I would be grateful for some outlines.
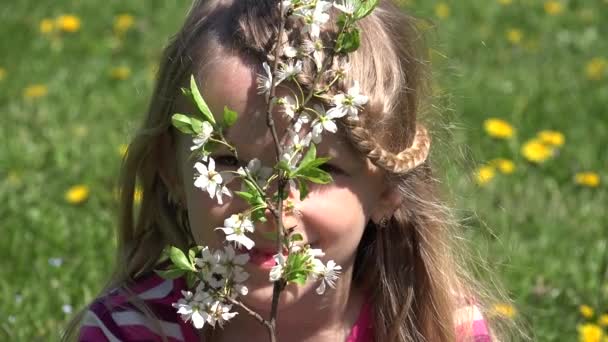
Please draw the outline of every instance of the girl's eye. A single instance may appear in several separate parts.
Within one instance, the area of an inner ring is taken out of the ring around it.
[[[239,161],[234,156],[230,155],[220,155],[222,156],[212,157],[215,161],[217,165],[220,165],[228,167],[235,167],[240,165]]]
[[[344,171],[339,168],[336,166],[335,166],[331,164],[325,163],[321,165],[320,164],[319,168],[329,173],[340,174],[344,174]]]

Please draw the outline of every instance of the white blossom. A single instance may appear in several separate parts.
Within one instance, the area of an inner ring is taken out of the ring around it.
[[[319,37],[321,25],[322,25],[328,21],[330,17],[327,12],[332,6],[331,2],[326,1],[318,0],[313,11],[303,13],[306,25],[303,29],[303,33],[310,32],[311,38],[315,39]]]
[[[216,251],[214,252],[206,246],[201,250],[202,258],[195,258],[195,264],[204,271],[208,271],[213,269],[219,264],[222,259],[222,255],[221,251]]]
[[[237,315],[237,312],[230,312],[232,305],[225,304],[219,301],[215,301],[208,310],[209,314],[207,318],[207,323],[214,327],[215,327],[216,322],[221,328],[224,323],[232,318]]]
[[[316,39],[314,42],[307,39],[302,42],[301,49],[304,54],[307,55],[313,54],[313,59],[318,72],[321,70],[323,61],[322,56],[322,52],[324,48],[322,41],[320,39]]]
[[[283,275],[285,263],[286,263],[286,260],[284,255],[279,253],[280,254],[275,254],[273,257],[276,263],[276,265],[271,268],[269,275],[269,280],[272,282],[279,280]]]
[[[247,173],[251,175],[260,187],[264,186],[267,180],[272,176],[273,168],[262,166],[260,159],[254,158],[248,162],[247,167],[240,167],[236,172],[243,177],[246,177]],[[244,181],[242,184],[241,191],[247,191]]]
[[[333,260],[329,260],[327,264],[318,275],[321,279],[321,284],[317,287],[316,291],[320,296],[324,293],[326,289],[326,285],[330,287],[335,289],[335,282],[340,274],[341,266],[337,265]]]
[[[227,270],[224,266],[220,265],[216,265],[208,271],[203,272],[203,278],[208,285],[215,289],[221,288],[225,285],[227,274]]]
[[[317,144],[321,142],[322,138],[321,137],[323,131],[328,131],[334,134],[337,130],[337,124],[332,120],[342,117],[347,113],[340,111],[331,111],[326,112],[323,105],[315,104],[313,108],[314,108],[317,114],[317,118],[312,122],[312,128],[311,133],[313,142]]]
[[[208,161],[208,165],[199,162],[195,163],[194,168],[198,171],[199,175],[196,179],[194,183],[195,186],[203,190],[208,192],[212,199],[216,194],[216,188],[222,184],[223,179],[220,173],[215,171],[215,160],[209,157]]]
[[[201,148],[208,140],[211,136],[213,132],[213,127],[209,122],[205,121],[203,121],[202,126],[202,130],[200,134],[196,135],[193,139],[193,146],[191,146],[190,150],[192,151]]]
[[[352,15],[356,9],[356,1],[352,0],[337,0],[333,3],[334,7],[347,14]]]
[[[254,241],[245,235],[246,232],[254,232],[254,227],[252,221],[248,217],[244,217],[239,214],[234,214],[227,218],[224,222],[224,227],[219,227],[215,230],[222,230],[226,235],[226,241],[232,241],[238,246],[243,246],[249,250],[255,245]]]
[[[183,298],[179,299],[177,303],[173,303],[172,306],[178,309],[177,313],[181,315],[182,320],[187,321],[191,320],[196,329],[201,329],[208,320],[210,316],[206,309],[211,300],[211,296],[207,292],[197,290],[196,295],[189,291],[182,291]]]
[[[298,74],[302,72],[302,61],[300,60],[296,61],[294,65],[293,59],[286,64],[282,63],[280,66],[275,75],[277,78],[277,84],[281,83],[283,80],[293,78]]]
[[[288,58],[293,58],[297,56],[298,52],[298,50],[292,46],[290,45],[288,45],[284,47],[282,51],[283,55]]]
[[[263,62],[263,68],[266,74],[267,75],[258,74],[257,79],[257,84],[258,94],[264,94],[269,97],[271,87],[272,87],[273,78],[272,73],[270,67],[267,62]]]
[[[347,94],[341,93],[334,96],[333,100],[335,107],[333,107],[328,111],[328,115],[330,115],[333,117],[341,117],[345,115],[349,115],[353,119],[358,120],[358,110],[364,105],[368,102],[368,97],[359,93],[359,85],[357,81],[355,81],[355,84],[348,90]]]
[[[300,159],[301,159],[303,150],[310,145],[312,138],[310,131],[302,138],[297,134],[292,135],[291,139],[291,143],[285,149],[282,158],[282,160],[286,161],[291,168],[295,168]]]

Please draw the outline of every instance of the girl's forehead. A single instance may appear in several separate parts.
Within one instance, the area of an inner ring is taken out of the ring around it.
[[[260,154],[275,154],[274,143],[271,132],[268,128],[266,115],[267,105],[263,96],[258,94],[257,83],[257,71],[254,66],[245,64],[241,58],[234,56],[226,55],[203,68],[198,78],[201,92],[213,113],[220,120],[225,106],[238,113],[238,121],[226,133],[227,138],[240,149],[239,154],[250,159],[255,157],[260,158]],[[317,146],[318,154],[328,156],[341,163],[348,163],[354,168],[365,167],[367,163],[361,156],[346,140],[338,131],[336,134],[324,133],[322,143]],[[277,105],[273,115],[279,139],[287,127],[288,121],[282,118]],[[280,86],[277,90],[277,96],[286,96],[292,92]]]

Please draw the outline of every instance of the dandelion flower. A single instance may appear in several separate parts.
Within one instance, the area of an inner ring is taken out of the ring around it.
[[[512,160],[502,158],[498,158],[493,160],[490,164],[496,168],[499,171],[504,174],[512,174],[515,170],[515,165]]]
[[[584,324],[578,325],[577,329],[579,334],[579,342],[604,342],[606,339],[602,339],[605,335],[601,327],[595,324],[591,323]]]
[[[475,176],[477,183],[481,186],[482,186],[488,183],[494,178],[495,174],[495,172],[494,167],[488,165],[480,167],[477,171],[476,170]]]
[[[538,139],[545,144],[551,146],[559,147],[563,145],[565,141],[565,137],[564,137],[563,133],[557,131],[549,130],[542,130],[544,131],[540,131],[537,135]]]
[[[140,204],[143,197],[143,192],[142,188],[138,186],[138,187],[135,188],[133,196],[133,200],[135,204]]]
[[[48,89],[46,85],[40,84],[34,84],[25,88],[23,92],[23,96],[27,99],[34,99],[46,96],[48,92]]]
[[[511,124],[504,120],[495,118],[491,118],[484,121],[484,128],[487,134],[495,138],[502,139],[506,139],[510,138],[515,134],[515,130]]]
[[[517,314],[517,310],[513,305],[506,303],[498,303],[500,304],[495,304],[492,311],[496,315],[502,316],[502,317],[511,319],[512,318]]]
[[[121,14],[115,17],[115,18],[113,27],[115,32],[119,34],[122,34],[129,30],[133,25],[134,23],[134,18],[132,15],[128,14]]]
[[[117,80],[124,80],[130,77],[131,73],[131,69],[128,67],[124,66],[120,66],[111,69],[110,74],[111,78]]]
[[[506,35],[507,40],[514,45],[516,45],[520,44],[523,38],[523,31],[519,29],[515,28],[510,28],[512,29],[507,30]]]
[[[598,324],[604,327],[608,327],[608,314],[601,314],[598,320]]]
[[[46,19],[42,19],[39,24],[39,30],[42,34],[46,34],[50,33],[54,30],[55,26],[55,22],[51,19],[45,18]]]
[[[123,157],[127,154],[128,149],[128,145],[126,144],[120,144],[118,148],[118,152],[122,158]]]
[[[535,163],[541,163],[552,157],[554,153],[553,149],[536,139],[533,139],[528,141],[522,146],[521,151],[522,155],[529,161]]]
[[[589,319],[593,317],[594,315],[594,309],[588,305],[587,305],[584,304],[579,306],[579,311],[581,315],[585,318]]]
[[[585,70],[586,77],[590,80],[600,80],[604,75],[608,67],[608,60],[604,58],[600,57],[595,57],[590,60],[586,65]]]
[[[84,185],[78,185],[70,187],[66,192],[65,195],[65,199],[68,203],[73,204],[79,204],[87,200],[89,196],[89,190],[88,186]]]
[[[544,9],[547,14],[552,15],[558,15],[562,13],[563,11],[563,6],[561,2],[552,0],[550,1],[545,1],[544,5]]]
[[[580,172],[582,173],[577,173],[575,176],[575,183],[582,186],[591,187],[598,187],[600,183],[600,178],[598,174],[594,172]],[[582,310],[581,308],[581,312],[582,314]]]
[[[442,2],[443,3],[438,3],[435,7],[435,14],[438,18],[443,19],[447,18],[450,14],[450,8],[447,4]]]
[[[80,28],[81,24],[80,20],[77,16],[71,15],[62,15],[57,18],[56,21],[57,26],[61,31],[73,33],[73,32],[77,32]]]

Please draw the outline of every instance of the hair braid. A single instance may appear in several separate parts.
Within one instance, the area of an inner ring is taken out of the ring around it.
[[[377,166],[394,174],[404,174],[415,168],[421,164],[427,159],[430,149],[430,145],[431,139],[426,128],[420,124],[416,124],[416,132],[411,146],[396,154],[385,149],[373,138],[372,132],[361,125],[360,121],[347,118],[343,121],[348,136],[356,148],[365,155]]]

